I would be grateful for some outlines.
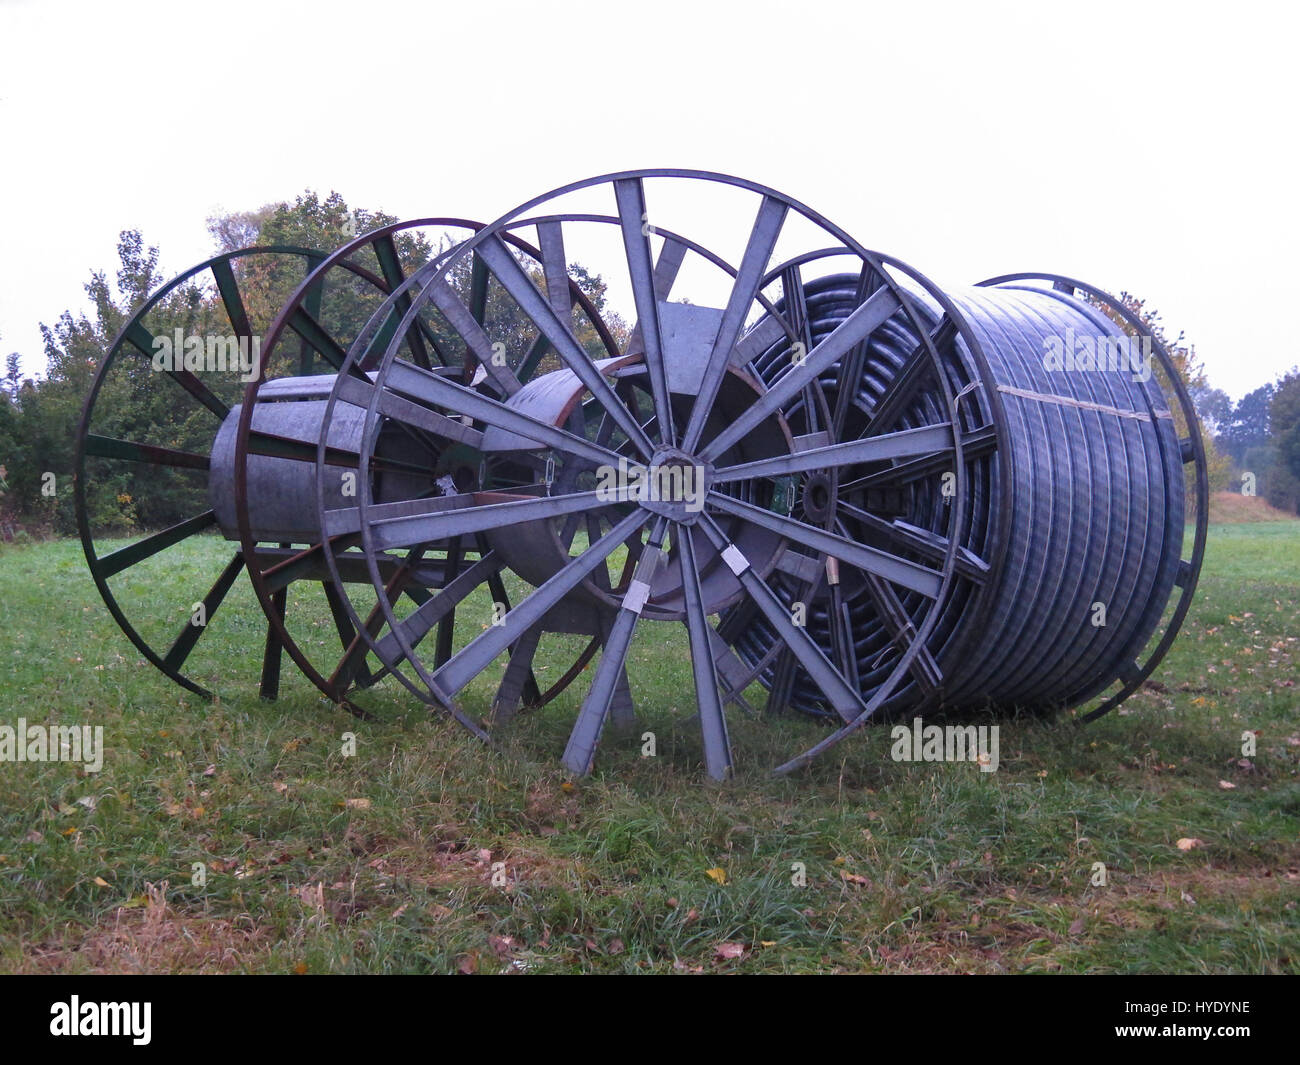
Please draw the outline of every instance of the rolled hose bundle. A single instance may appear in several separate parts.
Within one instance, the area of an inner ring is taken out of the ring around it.
[[[1014,284],[944,290],[983,352],[977,360],[961,337],[938,350],[963,432],[989,424],[994,392],[1004,414],[996,449],[968,456],[963,527],[956,532],[960,547],[991,565],[992,585],[981,593],[974,582],[958,579],[927,645],[943,675],[937,697],[943,706],[963,709],[996,706],[1044,710],[1082,703],[1134,671],[1134,661],[1156,629],[1178,574],[1184,527],[1183,457],[1171,412],[1148,355],[1104,313],[1069,293]],[[861,437],[879,399],[921,337],[901,310],[873,337],[855,381],[843,382],[839,363],[817,382],[832,409],[841,388],[853,388],[853,402],[840,439]],[[862,581],[845,580],[843,590],[857,678],[865,699],[874,695],[896,664],[901,648]],[[884,517],[935,538],[947,535],[948,509],[937,474],[907,483]],[[841,274],[807,282],[804,297],[813,344],[837,326],[856,306],[858,278]],[[766,663],[757,679],[772,689],[781,655],[775,634],[761,618],[741,617],[723,618],[740,657],[751,666]],[[946,400],[931,375],[890,428],[905,429],[948,420]],[[853,488],[856,471],[841,475],[841,497],[852,506],[835,517],[839,532],[882,547],[878,529],[853,518],[853,508],[873,510]],[[756,356],[752,367],[769,386],[790,365],[790,343],[783,337]],[[799,711],[825,715],[819,690],[796,668],[786,701]],[[811,603],[806,624],[824,651],[833,653],[825,596]],[[884,715],[917,707],[925,694],[911,678],[881,706]],[[923,291],[909,291],[918,318],[928,331],[938,327],[941,310]],[[917,627],[929,603],[922,595],[899,589],[901,604]],[[780,571],[771,578],[779,594],[792,604],[808,589]],[[802,398],[784,412],[797,433],[809,424]],[[1006,529],[996,528],[1004,491]]]

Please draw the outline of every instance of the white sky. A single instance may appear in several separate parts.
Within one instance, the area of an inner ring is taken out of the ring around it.
[[[1299,292],[1297,10],[1281,3],[878,3],[638,0],[634,3],[492,2],[95,2],[0,0],[0,352],[21,351],[27,374],[43,369],[38,323],[88,306],[82,287],[93,267],[114,273],[118,231],[138,226],[172,275],[211,253],[204,218],[217,211],[249,209],[312,188],[403,217],[444,214],[492,219],[544,190],[599,173],[638,167],[681,167],[731,172],[774,187],[817,209],[868,246],[897,255],[940,282],[966,282],[1013,270],[1050,270],[1142,296],[1195,343],[1213,384],[1237,398],[1300,361],[1295,328],[1284,325]]]

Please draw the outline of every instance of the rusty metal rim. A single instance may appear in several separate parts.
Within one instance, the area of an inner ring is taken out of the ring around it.
[[[104,575],[86,510],[85,483],[85,445],[98,395],[134,329],[159,302],[186,282],[205,271],[211,272],[220,292],[216,269],[248,256],[283,255],[311,261],[322,254],[310,249],[288,245],[262,245],[240,249],[211,257],[175,276],[150,295],[130,316],[117,334],[97,372],[83,407],[77,430],[74,454],[74,502],[79,535],[92,578],[111,616],[131,642],[156,668],[186,689],[205,698],[213,698],[212,692],[183,673],[180,668],[169,665],[162,656],[158,655],[129,620],[108,584],[109,576]],[[227,318],[232,316],[231,310],[226,308]],[[214,590],[223,579],[219,576]],[[235,322],[231,321],[232,328],[239,328]]]

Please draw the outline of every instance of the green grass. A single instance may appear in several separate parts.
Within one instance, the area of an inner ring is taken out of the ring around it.
[[[592,779],[571,783],[557,765],[578,691],[518,720],[494,751],[424,709],[391,680],[369,695],[376,720],[361,722],[325,701],[287,665],[278,703],[255,695],[264,624],[242,582],[194,656],[195,675],[220,693],[212,703],[186,693],[142,662],[101,605],[75,542],[0,548],[0,720],[103,725],[108,753],[98,775],[64,763],[0,763],[0,963],[4,971],[759,971],[1294,972],[1300,959],[1300,716],[1294,684],[1300,641],[1300,522],[1212,526],[1204,575],[1184,632],[1148,688],[1097,724],[1017,718],[1001,720],[1001,768],[892,762],[888,729],[865,729],[804,773],[776,779],[767,770],[816,740],[821,727],[799,719],[731,720],[738,779],[717,787],[703,774],[681,626],[641,626],[630,669],[645,722],[658,735],[657,757],[640,757],[640,736],[607,736]],[[216,538],[197,538],[130,572],[129,595],[157,615],[148,635],[163,642],[183,624],[199,582],[231,549]],[[582,641],[557,637],[545,647],[543,681],[560,673]],[[318,617],[300,629],[309,646],[332,652],[333,630]],[[467,693],[466,708],[482,715],[491,689],[486,678]],[[489,604],[473,599],[461,613],[467,635]],[[1258,731],[1258,753],[1242,761],[1242,731]],[[357,734],[357,756],[342,756],[343,732]],[[1094,862],[1106,864],[1108,884],[1091,884]],[[206,885],[192,884],[193,862],[207,867]],[[806,887],[792,884],[794,862],[806,868]],[[741,944],[741,957],[719,956],[722,944]]]

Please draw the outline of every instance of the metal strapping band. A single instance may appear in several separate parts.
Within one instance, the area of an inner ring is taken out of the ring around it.
[[[1014,395],[1023,398],[1112,414],[1116,416],[1146,422],[1151,422],[1151,416],[1143,412],[1119,409],[1111,406],[1076,399],[1064,396],[1040,393],[1005,385],[999,385],[998,390],[1003,393]],[[1168,411],[1157,411],[1155,417],[1172,418],[1172,413]]]

